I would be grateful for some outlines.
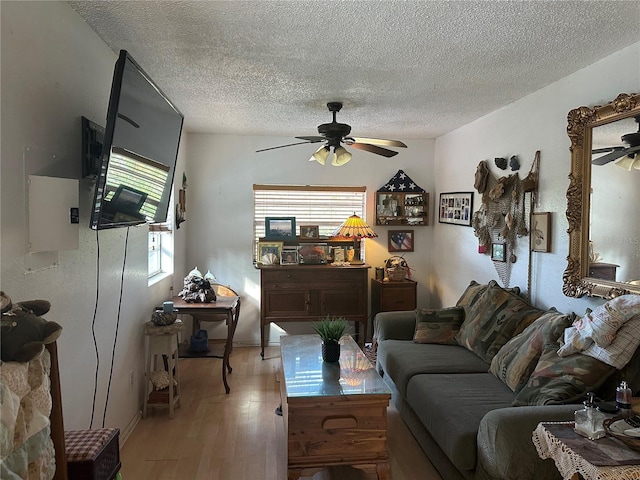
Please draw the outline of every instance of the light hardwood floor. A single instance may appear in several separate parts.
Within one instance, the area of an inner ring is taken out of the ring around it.
[[[125,480],[165,479],[170,480],[286,480],[286,456],[283,418],[273,413],[280,402],[279,387],[276,374],[279,363],[279,347],[266,348],[265,360],[261,360],[259,347],[235,347],[231,359],[232,372],[228,377],[232,393],[225,395],[221,374],[221,359],[180,359],[181,386],[182,390],[181,405],[176,411],[173,419],[168,419],[168,410],[149,408],[148,416],[140,421],[121,449],[122,475]],[[388,408],[388,439],[392,480],[411,480],[419,477],[425,480],[442,480],[419,447],[393,407]],[[324,469],[313,476],[313,480],[368,480],[373,477],[349,467]]]

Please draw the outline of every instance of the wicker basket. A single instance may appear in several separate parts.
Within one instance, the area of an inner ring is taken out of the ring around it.
[[[396,267],[387,268],[387,275],[390,281],[402,281],[404,280],[406,276],[407,268],[405,267],[396,266]]]
[[[632,449],[640,452],[640,438],[636,438],[615,432],[611,430],[610,425],[615,422],[624,418],[625,417],[619,416],[618,416],[604,420],[603,426],[607,435],[615,438],[619,440],[627,446]]]
[[[385,261],[385,268],[389,281],[403,281],[408,275],[409,271],[409,267],[406,261],[403,257],[393,256]]]

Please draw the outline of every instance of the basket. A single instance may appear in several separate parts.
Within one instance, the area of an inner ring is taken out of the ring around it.
[[[605,431],[607,435],[617,439],[633,450],[640,452],[640,438],[636,438],[625,435],[611,430],[610,425],[615,422],[625,418],[622,416],[618,416],[604,420],[603,425]]]
[[[402,281],[408,276],[409,272],[409,268],[408,264],[404,258],[399,256],[393,256],[386,260],[385,264],[385,268],[389,281]]]
[[[387,268],[386,271],[387,271],[387,275],[390,281],[402,281],[404,280],[406,276],[407,268],[405,267],[396,266],[396,267]]]

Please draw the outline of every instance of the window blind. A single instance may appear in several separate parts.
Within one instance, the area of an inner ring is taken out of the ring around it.
[[[350,216],[354,214],[364,218],[366,202],[366,186],[324,186],[264,185],[254,184],[254,234],[256,245],[259,238],[265,236],[265,217],[295,217],[298,231],[300,225],[318,225],[320,236],[328,236]]]

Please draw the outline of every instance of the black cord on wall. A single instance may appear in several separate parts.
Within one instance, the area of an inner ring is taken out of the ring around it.
[[[108,405],[114,365],[115,352],[118,334],[121,313],[121,309],[123,294],[123,287],[127,253],[128,242],[130,227],[127,227],[126,232],[125,240],[123,261],[121,273],[121,277],[119,297],[118,308],[115,333],[112,348],[111,364],[110,366],[109,377],[104,408],[102,423],[102,428],[105,428],[105,422]]]
[[[98,377],[100,360],[95,330],[95,324],[97,316],[97,312],[99,297],[100,262],[100,250],[98,230],[96,230],[96,244],[97,248],[96,261],[96,290],[94,310],[91,328],[96,358],[96,366],[94,378],[94,389],[92,407],[89,429],[93,428],[93,424],[96,402]]]

